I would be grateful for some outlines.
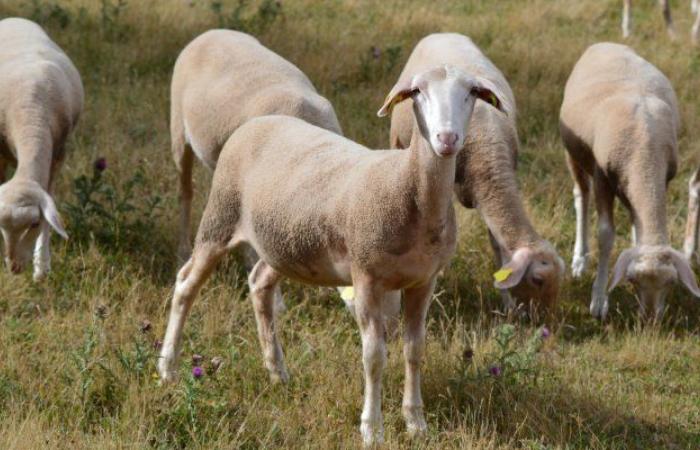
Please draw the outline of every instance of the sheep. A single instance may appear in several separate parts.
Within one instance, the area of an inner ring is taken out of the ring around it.
[[[439,33],[427,36],[417,44],[401,74],[400,80],[407,80],[425,68],[442,63],[450,64],[489,80],[496,88],[509,115],[503,115],[482,103],[475,106],[464,149],[457,156],[457,172],[454,189],[457,199],[465,208],[476,208],[487,225],[497,264],[502,265],[506,278],[495,282],[496,288],[501,289],[504,307],[507,311],[516,307],[508,289],[512,289],[515,297],[524,301],[538,300],[544,311],[556,304],[560,281],[564,272],[564,264],[552,245],[536,233],[527,215],[517,186],[516,173],[518,146],[514,97],[509,85],[500,71],[467,36],[453,33]],[[405,148],[409,146],[414,124],[411,111],[411,102],[407,101],[394,108],[391,121],[390,144],[391,148]]]
[[[262,45],[256,38],[238,31],[215,29],[199,35],[182,50],[175,63],[171,86],[171,103],[170,120],[172,153],[179,173],[180,191],[180,225],[178,255],[183,262],[188,259],[191,249],[191,205],[193,194],[192,175],[194,155],[209,169],[213,171],[224,143],[234,131],[250,118],[265,115],[278,114],[294,116],[334,132],[343,134],[332,106],[325,98],[319,95],[306,75],[294,65]]]
[[[36,282],[44,279],[50,270],[50,230],[52,229],[65,239],[68,237],[52,196],[52,187],[64,158],[64,148],[67,137],[76,124],[82,110],[84,95],[80,75],[68,57],[50,38],[39,25],[21,18],[8,18],[0,21],[0,102],[0,229],[4,243],[4,259],[9,270],[15,274],[21,273],[33,257],[33,277]],[[11,164],[17,166],[13,177],[5,183],[6,169]]]
[[[667,186],[676,173],[678,156],[677,137],[680,121],[676,96],[669,80],[655,67],[626,46],[612,43],[599,43],[588,48],[576,64],[566,84],[560,115],[560,133],[567,152],[567,162],[574,181],[574,200],[577,224],[572,269],[574,277],[580,277],[586,268],[588,245],[587,239],[588,203],[592,178],[598,219],[599,264],[592,290],[590,312],[595,318],[605,319],[608,309],[606,286],[608,279],[608,265],[614,241],[613,205],[616,195],[631,214],[633,225],[633,246],[623,251],[616,262],[609,292],[625,279],[632,283],[640,300],[640,316],[660,320],[665,310],[665,297],[671,283],[679,280],[693,295],[700,296],[700,292],[694,275],[683,254],[670,246],[667,231],[665,198]]]
[[[698,44],[700,33],[700,11],[698,8],[699,0],[691,0],[691,13],[695,18],[691,33],[691,37],[693,44]],[[676,34],[671,14],[670,4],[669,0],[659,0],[668,34],[673,39],[675,39]],[[632,0],[623,0],[622,29],[623,37],[628,38],[631,34],[630,30],[631,22],[631,17]]]
[[[284,277],[310,284],[332,286],[353,285],[356,293],[355,311],[362,338],[365,391],[360,431],[366,445],[383,441],[381,406],[381,374],[386,362],[385,330],[381,304],[387,292],[403,289],[406,325],[404,351],[406,376],[402,411],[410,434],[420,434],[426,429],[421,396],[419,372],[425,341],[425,319],[437,276],[456,249],[456,228],[452,197],[456,162],[477,97],[502,109],[496,88],[490,81],[449,66],[430,69],[394,86],[377,115],[387,116],[395,104],[413,97],[415,120],[419,123],[408,151],[386,150],[372,151],[341,136],[290,116],[268,116],[252,119],[238,129],[226,142],[215,170],[210,194],[196,237],[192,256],[178,274],[169,318],[158,365],[159,374],[164,382],[176,380],[182,328],[195,296],[222,256],[244,243],[251,245],[260,257],[248,278],[265,365],[273,382],[289,379],[276,333],[274,304],[281,295],[279,284]]]

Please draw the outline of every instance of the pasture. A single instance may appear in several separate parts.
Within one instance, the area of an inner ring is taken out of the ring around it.
[[[160,387],[154,371],[159,340],[163,337],[176,270],[177,176],[171,157],[168,126],[170,77],[176,56],[191,39],[209,28],[224,27],[246,31],[302,69],[334,106],[346,136],[372,148],[388,147],[389,121],[375,116],[417,40],[430,32],[453,31],[469,35],[504,73],[516,95],[520,141],[519,183],[536,229],[554,244],[569,266],[575,231],[571,186],[558,129],[558,114],[565,81],[584,48],[597,41],[620,41],[620,0],[464,0],[460,1],[168,0],[2,0],[0,17],[21,16],[39,22],[76,64],[86,88],[86,106],[79,125],[69,141],[67,159],[57,184],[56,199],[71,239],[64,243],[54,236],[53,271],[45,283],[33,284],[30,272],[17,277],[0,270],[0,448],[34,449],[43,448],[356,448],[362,443],[358,432],[363,384],[359,333],[336,292],[288,283],[283,287],[287,308],[278,325],[291,378],[289,385],[271,385],[264,369],[244,274],[234,257],[226,260],[198,296],[185,329],[180,384]],[[680,287],[674,288],[663,324],[654,327],[638,323],[635,295],[628,284],[612,292],[609,319],[601,324],[588,313],[593,269],[579,281],[566,277],[557,314],[546,324],[548,333],[529,321],[506,319],[499,311],[501,298],[491,284],[495,268],[485,227],[476,212],[458,207],[459,239],[457,253],[441,278],[429,314],[427,345],[422,381],[429,431],[424,440],[409,442],[400,411],[404,369],[400,340],[390,343],[383,390],[386,448],[592,448],[597,449],[700,448],[700,303]],[[688,177],[700,163],[700,49],[691,47],[689,1],[672,1],[679,40],[669,40],[655,1],[635,2],[633,35],[626,42],[665,73],[673,83],[681,106],[680,168],[668,191],[668,217],[672,246],[680,249],[685,223]],[[194,224],[202,211],[211,176],[198,164]],[[630,242],[629,218],[618,204],[615,255]],[[202,355],[205,374],[195,379],[191,355]],[[597,262],[593,236],[592,263]]]

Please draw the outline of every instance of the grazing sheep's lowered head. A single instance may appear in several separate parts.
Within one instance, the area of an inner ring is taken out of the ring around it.
[[[535,301],[534,307],[538,308],[542,311],[549,311],[556,305],[560,288],[560,284],[565,272],[564,262],[553,247],[546,240],[534,246],[519,247],[513,254],[512,259],[498,271],[508,275],[503,279],[496,279],[494,286],[499,289],[510,289],[515,298],[527,305],[531,301]]]
[[[476,76],[471,76],[449,64],[413,76],[410,82],[397,83],[391,91],[382,107],[377,113],[380,118],[389,115],[394,105],[410,97],[414,102],[415,116],[422,135],[427,137],[434,152],[440,157],[449,157],[455,155],[463,146],[476,99],[482,99],[505,113],[503,103],[495,93],[497,89],[489,80]],[[451,102],[444,101],[449,98]],[[461,106],[466,102],[466,107]]]
[[[15,274],[21,273],[31,260],[33,250],[44,223],[46,223],[65,239],[68,238],[53,200],[49,194],[36,182],[24,180],[11,180],[0,187],[0,229],[4,243],[4,259],[9,270]]]
[[[662,318],[665,308],[665,298],[672,284],[680,281],[693,295],[700,298],[700,291],[694,275],[688,262],[680,252],[666,245],[644,245],[624,250],[620,255],[615,265],[614,274],[609,290],[613,289],[624,279],[632,283],[639,298],[640,304],[640,314],[659,320]]]

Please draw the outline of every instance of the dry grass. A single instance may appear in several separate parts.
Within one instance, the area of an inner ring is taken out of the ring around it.
[[[374,148],[387,145],[389,123],[374,116],[415,42],[428,32],[453,30],[472,36],[509,78],[519,103],[519,130],[524,149],[520,157],[520,182],[536,226],[569,259],[575,230],[570,185],[557,130],[557,115],[565,79],[580,52],[594,41],[619,40],[619,0],[478,0],[447,2],[394,0],[282,1],[281,14],[269,19],[252,18],[262,2],[253,0],[237,23],[230,18],[238,0],[222,1],[218,12],[212,1],[131,1],[119,8],[117,0],[6,0],[0,3],[0,16],[25,16],[40,21],[79,66],[88,100],[57,189],[63,212],[76,203],[74,179],[91,172],[94,158],[106,156],[109,166],[103,178],[123,196],[122,184],[140,169],[144,176],[131,203],[142,208],[157,195],[163,203],[155,216],[138,224],[136,213],[124,212],[127,222],[80,222],[81,214],[68,214],[71,242],[55,244],[54,271],[47,285],[32,285],[29,276],[0,276],[0,448],[318,448],[357,447],[362,388],[360,348],[357,330],[334,293],[292,285],[286,287],[288,308],[280,327],[292,380],[288,386],[270,386],[263,368],[243,279],[233,260],[220,269],[198,298],[186,330],[182,382],[175,388],[160,388],[155,380],[153,340],[162,336],[174,273],[176,198],[175,170],[169,156],[168,90],[171,68],[177,53],[191,38],[211,27],[240,24],[257,34],[264,43],[298,65],[334,104],[347,136]],[[400,415],[402,368],[399,343],[392,343],[385,379],[385,418],[388,448],[700,448],[700,306],[677,288],[664,326],[653,330],[635,323],[635,299],[629,290],[619,288],[612,297],[611,320],[602,326],[587,316],[591,277],[566,283],[553,335],[530,361],[537,374],[506,373],[498,379],[481,376],[499,354],[493,334],[504,320],[494,312],[500,299],[489,283],[493,267],[484,227],[474,212],[459,210],[460,242],[457,256],[441,282],[430,314],[428,346],[423,386],[430,431],[426,441],[408,443]],[[666,36],[659,13],[650,0],[635,9],[635,35],[629,43],[669,75],[681,100],[684,128],[681,139],[681,170],[669,193],[671,241],[680,246],[685,213],[687,176],[700,161],[698,132],[700,53],[687,45],[687,38],[672,43]],[[194,381],[189,375],[191,353],[224,357],[225,365],[216,376]],[[536,330],[530,323],[516,323],[516,351],[523,355],[523,340]],[[686,2],[675,2],[678,30],[690,29]],[[628,218],[619,210],[618,249],[628,242]],[[209,175],[199,170],[199,208],[205,198]],[[147,318],[154,326],[143,334],[138,325]],[[94,228],[95,223],[118,227],[107,232]],[[371,46],[381,48],[381,58],[371,57]],[[474,350],[472,361],[463,359],[466,347]]]

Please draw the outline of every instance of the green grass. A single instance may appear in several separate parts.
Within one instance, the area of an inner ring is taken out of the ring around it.
[[[574,230],[571,185],[557,131],[558,110],[566,77],[585,46],[601,40],[620,40],[618,0],[477,0],[448,2],[393,0],[308,1],[252,1],[236,13],[237,1],[6,0],[0,3],[0,17],[23,16],[39,21],[77,64],[86,89],[86,107],[57,186],[57,197],[72,240],[54,243],[54,271],[46,284],[34,285],[29,273],[16,278],[0,271],[0,448],[344,448],[357,446],[363,383],[358,330],[334,292],[291,284],[284,287],[289,309],[281,318],[280,330],[292,379],[288,386],[269,385],[262,361],[243,276],[232,258],[222,265],[198,298],[186,328],[181,381],[176,387],[159,387],[155,378],[155,340],[162,338],[175,271],[176,177],[169,150],[168,98],[171,69],[179,50],[201,31],[218,26],[240,27],[257,35],[263,43],[298,65],[333,103],[347,136],[371,147],[387,146],[389,123],[374,116],[417,40],[431,31],[455,31],[470,35],[505,73],[517,96],[521,142],[519,180],[536,227],[570,261]],[[400,342],[392,343],[383,385],[387,448],[699,448],[700,440],[700,304],[679,288],[674,291],[664,325],[653,330],[636,322],[636,300],[628,287],[614,291],[609,322],[599,325],[587,313],[592,275],[565,283],[556,320],[548,324],[554,333],[536,354],[526,352],[526,339],[537,331],[535,325],[516,321],[512,346],[524,362],[495,379],[484,374],[503,353],[493,337],[505,321],[497,312],[500,297],[491,287],[492,260],[484,226],[473,211],[459,210],[459,250],[440,282],[430,314],[423,384],[429,433],[425,441],[408,442],[400,412],[403,373]],[[681,165],[668,196],[671,240],[678,247],[681,243],[687,202],[686,179],[700,161],[699,94],[700,52],[688,46],[688,33],[675,43],[667,39],[658,8],[650,0],[635,7],[633,47],[670,76],[680,100],[684,125],[680,141]],[[103,155],[109,163],[101,181],[114,190],[98,198],[115,217],[90,214],[77,206],[75,179],[92,176],[92,162]],[[195,381],[189,374],[193,352],[226,361],[217,374]],[[629,244],[629,220],[619,208],[617,250]],[[690,30],[688,4],[674,2],[678,30]],[[202,210],[210,175],[199,169],[197,211]],[[153,322],[151,331],[141,332],[142,320]],[[372,57],[372,46],[382,50],[379,58]],[[150,207],[158,197],[160,206],[151,214]]]

